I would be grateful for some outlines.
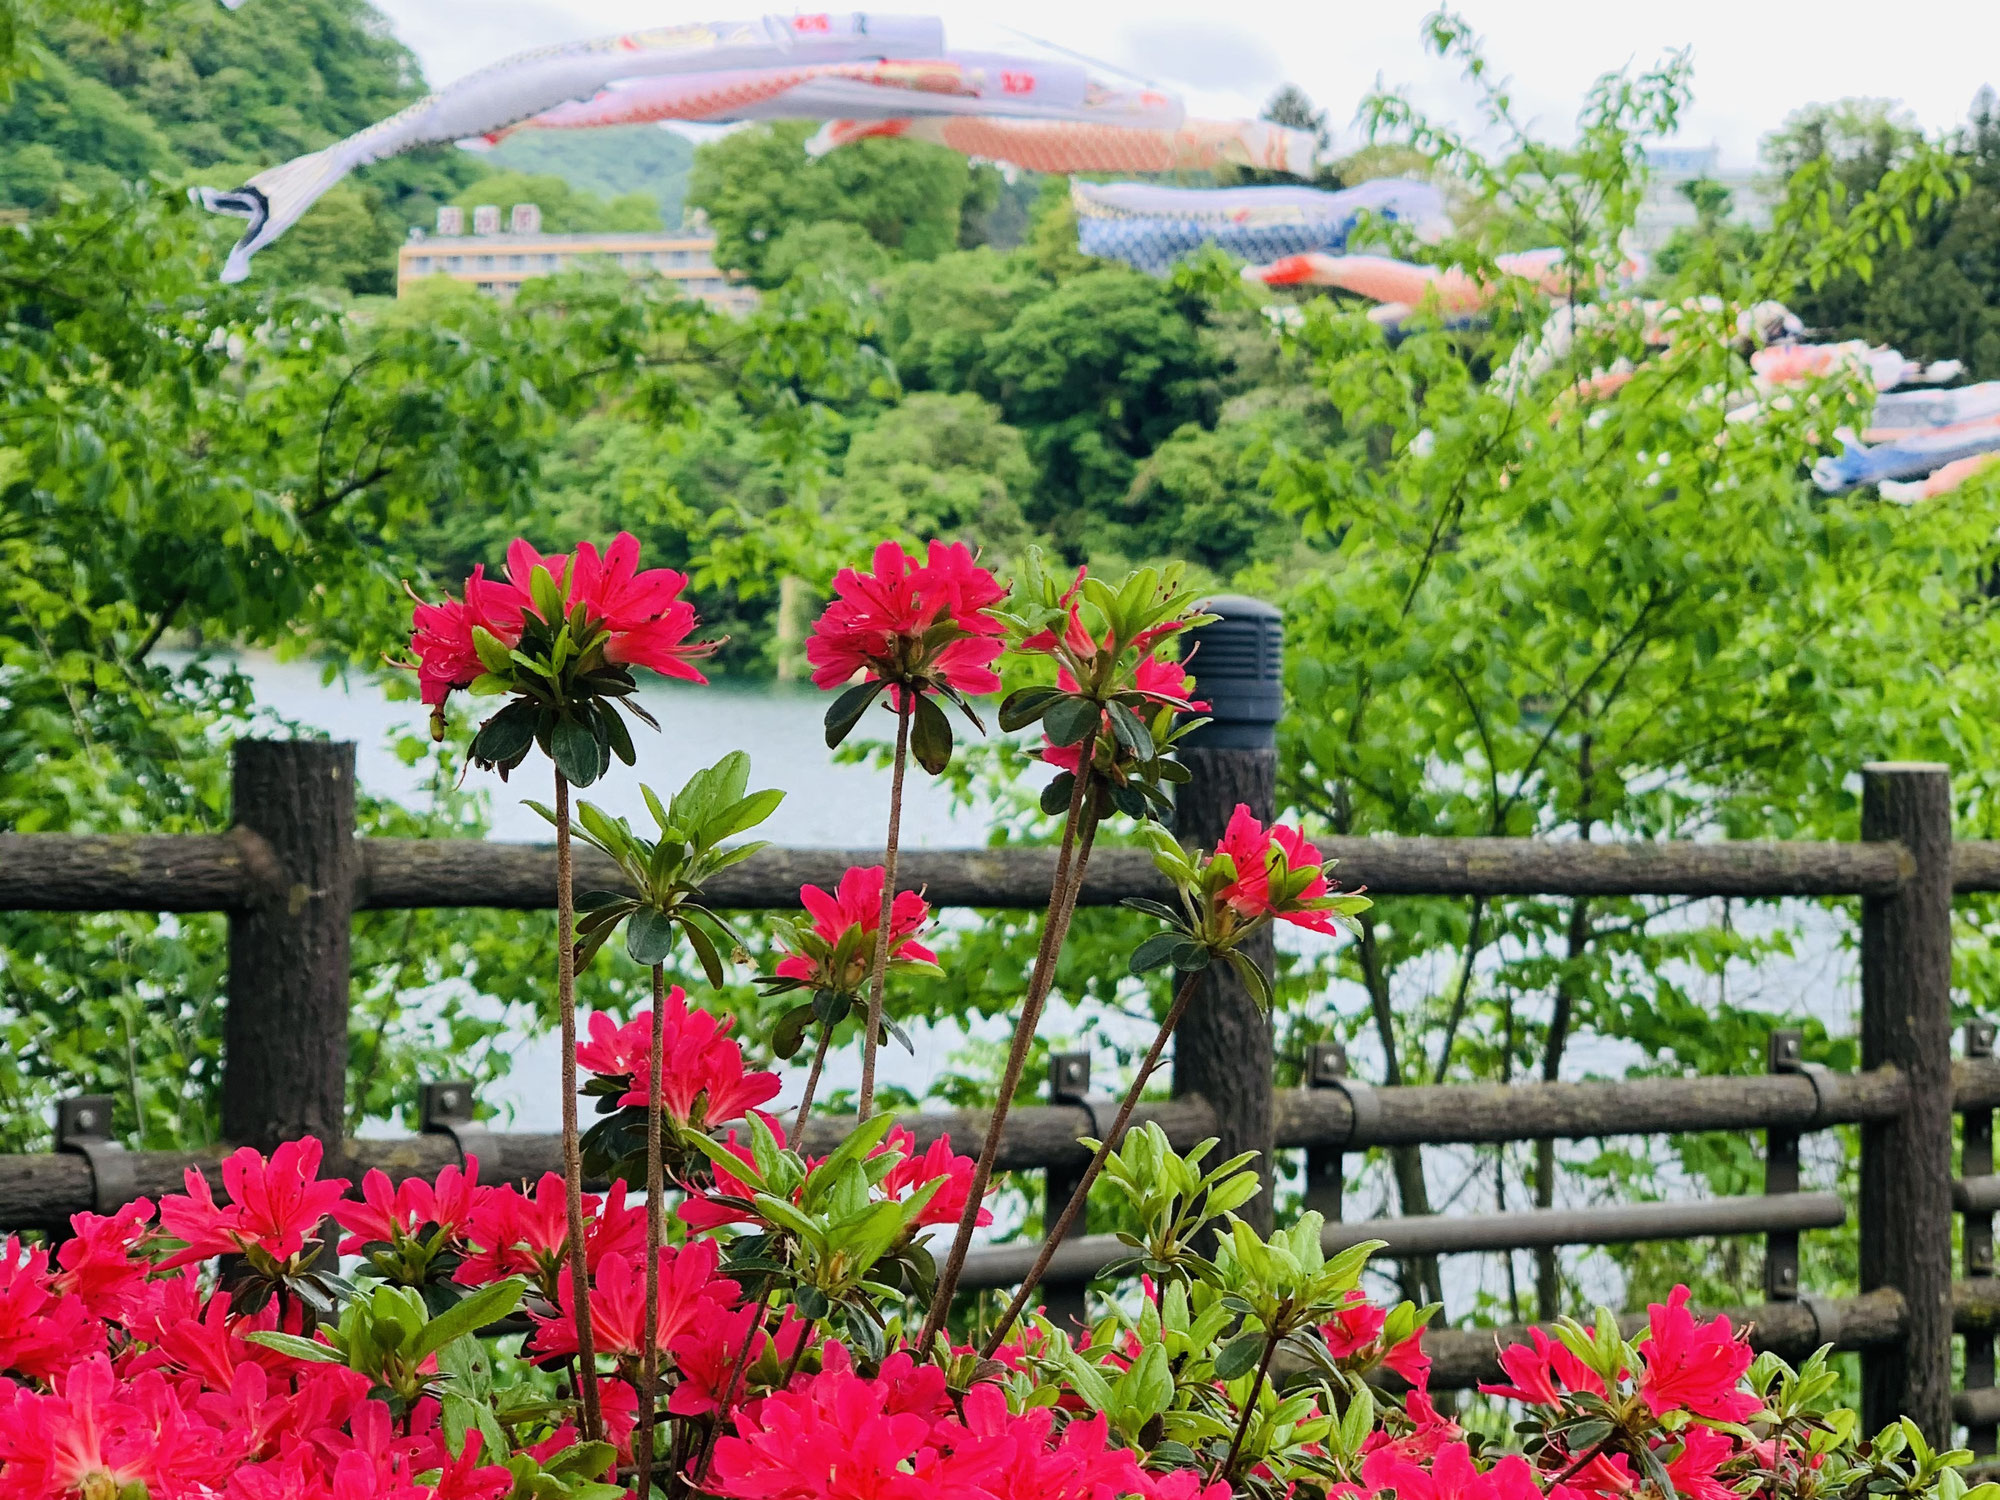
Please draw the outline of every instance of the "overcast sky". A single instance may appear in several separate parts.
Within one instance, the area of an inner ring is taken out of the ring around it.
[[[1860,95],[1898,99],[1932,130],[1958,124],[1981,84],[2000,84],[2000,0],[1465,0],[1460,12],[1487,38],[1489,57],[1512,81],[1517,104],[1549,135],[1563,134],[1587,85],[1604,70],[1651,64],[1676,47],[1693,48],[1696,100],[1679,139],[1686,145],[1718,145],[1726,166],[1753,165],[1758,139],[1801,103]],[[940,14],[952,46],[1034,51],[1019,32],[1184,93],[1197,113],[1253,114],[1276,85],[1290,80],[1308,91],[1337,127],[1350,122],[1360,99],[1379,81],[1406,88],[1427,110],[1462,117],[1468,95],[1450,67],[1423,53],[1418,34],[1431,0],[1293,0],[1288,4],[1177,0],[934,0],[928,6],[909,0],[897,9]],[[648,25],[760,14],[753,0],[736,7],[716,0],[373,0],[420,58],[433,87],[521,49]]]

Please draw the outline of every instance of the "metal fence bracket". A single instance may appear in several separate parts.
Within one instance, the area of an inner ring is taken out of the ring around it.
[[[107,1216],[139,1196],[134,1158],[111,1135],[114,1101],[109,1095],[80,1095],[58,1101],[54,1125],[56,1151],[81,1155],[90,1163],[93,1179],[93,1211]]]

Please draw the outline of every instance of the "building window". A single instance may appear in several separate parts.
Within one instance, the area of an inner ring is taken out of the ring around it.
[[[507,268],[513,270],[521,270],[527,267],[527,256],[517,254],[506,257]]]
[[[562,264],[562,257],[554,254],[545,254],[540,257],[543,268],[551,271],[559,269]]]
[[[494,268],[495,257],[491,255],[481,255],[475,258],[474,269],[479,270],[490,270]]]

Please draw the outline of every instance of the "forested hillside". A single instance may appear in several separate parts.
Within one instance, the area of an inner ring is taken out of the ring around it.
[[[177,186],[198,182],[227,188],[270,166],[363,128],[423,94],[426,85],[416,61],[366,0],[260,0],[233,12],[213,3],[180,5],[141,29],[113,35],[80,19],[57,20],[41,36],[37,63],[0,104],[0,208],[44,211],[64,192],[88,193],[154,174]],[[572,189],[558,216],[566,227],[647,227],[666,205],[676,221],[691,147],[662,131],[646,130],[549,141],[515,141],[482,156],[445,147],[410,153],[364,170],[333,190],[295,231],[256,264],[258,277],[279,284],[314,283],[374,294],[393,290],[395,251],[410,226],[431,224],[438,204],[462,199],[473,182],[496,172],[552,174]],[[653,201],[621,204],[615,214],[603,200],[637,193]]]

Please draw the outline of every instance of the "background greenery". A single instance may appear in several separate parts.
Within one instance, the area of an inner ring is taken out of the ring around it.
[[[545,541],[630,527],[653,556],[688,561],[704,616],[731,636],[724,672],[784,672],[832,568],[881,534],[976,540],[999,567],[1031,544],[1104,569],[1164,557],[1287,605],[1293,714],[1283,730],[1284,800],[1319,831],[1574,837],[1853,837],[1857,765],[1903,755],[1952,763],[1966,836],[1993,833],[1995,483],[1908,511],[1812,490],[1805,462],[1862,396],[1838,384],[1757,424],[1723,424],[1711,393],[1748,373],[1725,320],[1700,320],[1614,404],[1578,411],[1567,382],[1633,349],[1609,333],[1541,387],[1487,378],[1546,309],[1507,301],[1480,330],[1415,326],[1394,342],[1340,297],[1304,297],[1282,326],[1219,259],[1158,280],[1078,255],[1064,182],[1000,176],[920,143],[877,141],[808,161],[797,126],[748,128],[697,149],[661,130],[513,139],[495,153],[422,152],[357,173],[229,289],[214,280],[233,228],[186,207],[187,182],[226,184],[374,120],[422,91],[414,62],[361,0],[74,6],[0,0],[0,198],[16,220],[0,249],[0,827],[174,831],[225,826],[228,740],[273,724],[229,654],[258,646],[373,671],[408,631],[402,581],[454,580],[521,531]],[[1833,907],[1397,900],[1377,907],[1360,944],[1287,956],[1280,1033],[1288,1083],[1311,1040],[1345,1038],[1368,1076],[1394,1081],[1760,1069],[1768,1028],[1800,1016],[1803,996],[1757,987],[1760,961],[1847,940],[1853,913]],[[1712,183],[1692,188],[1702,220],[1659,255],[1649,292],[1788,301],[1813,327],[2000,374],[2000,121],[1989,98],[1950,140],[1925,141],[1879,104],[1815,105],[1769,143],[1774,223],[1749,230]],[[131,1140],[160,1147],[213,1133],[223,945],[214,920],[0,915],[0,1147],[40,1144],[51,1097],[80,1086],[116,1093]],[[1497,152],[1483,154],[1389,96],[1374,102],[1374,144],[1326,178],[1432,172],[1467,206],[1454,259],[1559,242],[1586,265],[1613,265],[1640,202],[1642,146],[1669,133],[1691,86],[1684,59],[1604,81],[1561,148],[1532,138],[1487,95]],[[353,1121],[389,1117],[437,1070],[503,1072],[509,1034],[542,1016],[546,922],[512,914],[372,914],[357,926]],[[446,284],[391,302],[393,247],[439,205],[533,200],[557,229],[641,227],[700,207],[765,306],[739,323],[619,276],[536,282],[509,308]],[[1396,1210],[1757,1188],[1754,1143],[1734,1138],[1380,1156],[1357,1180],[1354,1202]],[[1754,1299],[1756,1260],[1725,1244],[1491,1265],[1452,1317],[1510,1316],[1602,1288],[1608,1262],[1639,1297],[1684,1278],[1711,1300]],[[1025,923],[997,915],[948,939],[948,980],[902,997],[908,1015],[945,1021],[1008,1013],[1033,948]],[[1164,998],[1120,978],[1132,931],[1118,913],[1080,916],[1059,984],[1085,1038],[1108,1048]],[[449,759],[414,741],[399,748],[434,777],[425,808],[368,807],[374,831],[476,833],[481,810]],[[960,790],[999,801],[995,839],[1036,839],[1033,765],[1002,745],[966,757]],[[1993,909],[1967,902],[1957,969],[1969,1010],[1994,976]],[[974,1045],[934,1093],[970,1103],[991,1091],[991,1061]],[[1808,1240],[1816,1288],[1852,1276],[1851,1247],[1830,1234]],[[1810,1020],[1808,1055],[1851,1066],[1851,1028]],[[592,1002],[624,1005],[638,978],[604,958]],[[1441,17],[1431,39],[1460,66],[1478,61],[1470,35]],[[1827,1136],[1812,1173],[1849,1186],[1846,1144]],[[747,987],[727,995],[754,1041],[764,1019]],[[1312,103],[1290,90],[1272,114],[1314,129]]]

